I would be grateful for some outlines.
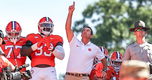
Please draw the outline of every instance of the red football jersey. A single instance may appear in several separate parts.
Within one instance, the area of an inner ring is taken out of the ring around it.
[[[115,80],[119,80],[119,72],[115,72],[114,68],[112,66],[108,66],[107,75],[106,80],[112,80],[110,79]]]
[[[45,44],[41,46],[38,48],[38,49],[31,53],[30,58],[31,56],[31,66],[33,67],[40,64],[46,64],[54,67],[55,65],[55,57],[51,52],[50,50],[49,52],[47,45],[49,44]],[[39,34],[29,34],[27,37],[28,41],[29,40],[34,44],[40,41],[44,41],[44,43],[47,42],[51,43],[48,45],[51,46],[53,47],[56,46],[58,42],[63,43],[63,41],[62,37],[61,37],[57,35],[51,35],[47,37],[43,37]]]
[[[8,37],[5,37],[4,40],[6,44],[2,45],[1,47],[5,54],[7,59],[14,65],[19,67],[20,66],[24,64],[25,64],[26,57],[22,57],[20,53],[20,51],[22,47],[26,42],[27,41],[25,37],[24,39],[23,37],[18,40],[15,44],[8,39]]]

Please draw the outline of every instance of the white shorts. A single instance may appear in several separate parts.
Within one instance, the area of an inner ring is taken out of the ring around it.
[[[32,78],[29,80],[57,80],[55,67],[51,67],[43,68],[33,67],[31,70]]]

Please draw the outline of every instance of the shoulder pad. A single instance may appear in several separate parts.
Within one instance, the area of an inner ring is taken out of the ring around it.
[[[30,33],[32,34],[28,34],[27,37],[35,36],[37,34],[34,33]]]
[[[38,36],[39,38],[40,34],[36,34],[32,33],[33,34],[28,34],[26,38],[28,38],[26,39],[32,38],[32,39],[37,36]]]
[[[61,36],[57,35],[51,35],[50,38],[52,38],[58,42],[64,43],[63,42],[63,38]]]
[[[41,37],[40,34],[36,34],[32,33],[33,34],[28,34],[26,38],[28,40],[32,42],[33,43],[37,42],[36,41],[35,38],[37,38]]]
[[[136,43],[134,42],[133,42],[128,45],[132,45]]]
[[[127,47],[135,45],[135,42],[131,42],[133,43],[130,43]]]
[[[9,38],[5,37],[3,38],[4,42],[7,42],[9,40],[7,39]]]

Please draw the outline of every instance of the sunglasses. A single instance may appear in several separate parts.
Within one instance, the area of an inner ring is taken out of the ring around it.
[[[146,31],[143,29],[135,29],[134,31],[136,32],[137,31]]]

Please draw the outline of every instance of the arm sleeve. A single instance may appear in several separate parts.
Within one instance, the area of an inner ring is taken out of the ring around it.
[[[72,47],[78,40],[76,36],[73,36],[72,40],[69,42],[70,47]]]
[[[26,45],[23,45],[20,51],[21,55],[24,56],[29,56],[31,52],[32,54],[33,51],[31,47],[33,44],[32,42],[28,40],[25,44]]]
[[[97,46],[96,58],[97,56],[98,60],[103,60],[101,59],[105,58],[104,54]]]
[[[61,60],[63,60],[65,55],[65,53],[63,47],[61,45],[57,45],[54,50],[53,53],[55,57]]]

